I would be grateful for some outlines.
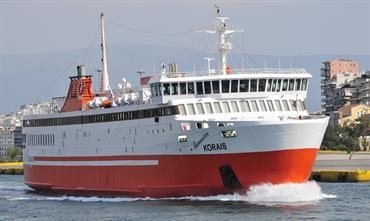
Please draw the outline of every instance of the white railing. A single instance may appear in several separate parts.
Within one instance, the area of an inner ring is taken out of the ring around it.
[[[282,74],[308,74],[308,72],[304,69],[289,69],[269,68],[260,68],[258,69],[232,69],[230,74]],[[185,77],[198,76],[217,75],[221,75],[222,73],[221,71],[217,70],[216,70],[211,73],[207,71],[200,71],[180,72],[167,72],[166,75],[169,78]]]

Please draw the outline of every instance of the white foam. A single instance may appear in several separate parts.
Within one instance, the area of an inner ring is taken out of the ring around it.
[[[25,185],[14,185],[11,184],[7,185],[0,185],[0,192],[1,190],[10,191],[28,191],[32,190],[32,189]]]
[[[66,196],[50,196],[32,195],[19,197],[12,197],[11,200],[25,200],[66,201],[89,202],[108,202],[112,203],[121,202],[146,201],[163,200],[178,200],[201,201],[224,201],[243,202],[260,205],[271,206],[283,206],[287,205],[292,206],[297,206],[314,204],[321,200],[329,198],[336,198],[336,195],[327,194],[323,193],[319,185],[314,181],[301,184],[291,183],[275,185],[269,184],[265,184],[253,186],[244,194],[236,194],[222,195],[203,197],[192,197],[194,196],[175,198],[166,198],[156,199],[148,197],[142,198],[118,197],[106,198],[108,197],[88,197]]]
[[[320,187],[314,180],[309,182],[300,184],[295,183],[279,184],[278,185],[266,184],[258,185],[250,187],[248,191],[244,194],[222,195],[206,197],[185,197],[184,199],[192,200],[205,201],[209,200],[214,201],[235,201],[244,202],[261,205],[271,206],[288,205],[293,206],[297,205],[297,206],[309,204],[313,204],[319,201],[328,198],[336,198],[336,195],[326,194],[322,192]]]

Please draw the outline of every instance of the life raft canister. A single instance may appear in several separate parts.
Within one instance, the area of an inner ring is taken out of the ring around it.
[[[226,74],[231,74],[231,70],[232,71],[230,66],[227,66],[226,69]]]

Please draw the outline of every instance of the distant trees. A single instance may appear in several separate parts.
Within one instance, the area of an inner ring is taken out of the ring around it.
[[[22,148],[20,147],[15,146],[11,147],[6,150],[6,154],[4,156],[0,156],[0,162],[13,161],[21,161],[22,159]]]
[[[362,149],[367,150],[369,149],[369,143],[366,139],[365,136],[369,134],[370,123],[367,116],[363,116],[352,122],[346,122],[343,126],[337,125],[329,125],[327,129],[320,149],[323,150],[342,150],[350,152],[353,151],[360,151],[362,146]]]

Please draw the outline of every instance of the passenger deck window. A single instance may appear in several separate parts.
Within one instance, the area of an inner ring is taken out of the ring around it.
[[[292,109],[292,111],[296,111],[297,109],[296,110],[297,105],[297,101],[295,100],[290,100],[290,104]]]
[[[301,101],[302,106],[303,110],[306,110],[307,109],[304,101]]]
[[[277,110],[278,111],[282,111],[282,107],[280,101],[279,100],[275,100],[275,106]]]
[[[253,101],[250,101],[251,105],[252,108],[251,108],[253,112],[258,112],[259,110],[257,103],[255,100],[251,100]]]
[[[190,116],[191,115],[195,115],[195,110],[193,104],[191,103],[192,104],[187,104],[187,110]]]
[[[259,105],[262,112],[266,112],[267,110],[266,105],[264,101],[265,100],[259,100]]]
[[[204,103],[205,108],[205,112],[208,114],[212,114],[213,112],[213,110],[210,102],[205,102],[207,103]]]
[[[249,103],[247,101],[243,100],[241,102],[240,100],[240,105],[242,113],[243,112],[250,112],[251,111],[250,108]]]
[[[219,93],[220,93],[219,85],[219,81],[212,81],[212,85],[213,93],[216,93],[214,94]]]
[[[196,106],[198,114],[204,114],[204,110],[202,104],[200,103],[196,103]]]
[[[237,102],[235,101],[231,101],[231,105],[233,113],[234,112],[239,112],[239,107],[238,109]]]
[[[267,100],[268,107],[269,111],[274,111],[274,108],[272,100]]]
[[[242,92],[248,92],[249,84],[249,80],[240,80],[239,91]]]
[[[260,92],[264,92],[266,88],[266,79],[259,79],[258,87],[258,91]]]
[[[228,102],[222,102],[223,108],[225,113],[230,113],[231,112]]]
[[[203,93],[203,82],[196,82],[196,87],[197,93],[198,95],[202,95]]]
[[[229,93],[229,89],[230,85],[229,86],[230,83],[229,82],[231,81],[227,80],[222,80],[222,93]]]
[[[283,106],[284,111],[290,111],[289,107],[288,102],[287,100],[282,100]]]
[[[183,94],[181,95],[186,94],[186,83],[180,83],[180,94]]]
[[[302,105],[300,100],[297,100],[296,103],[297,107],[296,107],[298,111],[303,111]]]
[[[251,79],[250,92],[256,92],[257,90],[257,79]]]
[[[205,95],[206,94],[211,94],[211,85],[209,81],[205,81],[204,84]]]
[[[238,80],[232,80],[231,83],[231,92],[233,93],[237,93],[238,91]]]
[[[181,104],[178,106],[179,108],[180,115],[186,115],[186,112],[184,104]]]
[[[219,102],[214,102],[214,105],[215,113],[222,113],[221,107]]]
[[[187,83],[188,85],[188,94],[194,94],[194,82],[189,82]]]

